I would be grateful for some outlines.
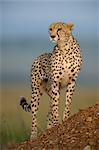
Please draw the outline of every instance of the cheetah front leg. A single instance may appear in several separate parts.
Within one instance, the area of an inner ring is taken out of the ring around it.
[[[59,124],[59,87],[57,83],[55,82],[53,82],[50,86],[49,90],[48,88],[47,91],[47,92],[50,97],[50,108],[48,113],[48,117],[47,122],[48,120],[47,124],[47,128],[50,128],[55,125]]]
[[[49,108],[50,106],[49,111],[47,115],[47,129],[51,128],[53,125],[52,112],[52,108],[50,107],[52,107],[50,103]],[[51,101],[51,100],[50,99],[50,101]]]
[[[52,113],[52,109],[51,96],[51,90],[47,87],[45,90],[50,98],[49,105],[49,110],[47,116],[47,129],[51,128],[53,125],[53,120]]]
[[[71,105],[72,101],[72,97],[75,89],[76,82],[74,81],[70,81],[72,82],[68,83],[66,91],[66,95],[65,108],[63,115],[63,120],[67,120],[69,118],[70,114]]]

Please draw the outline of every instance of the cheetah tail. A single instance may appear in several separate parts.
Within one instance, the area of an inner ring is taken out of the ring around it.
[[[20,97],[20,104],[24,111],[29,112],[31,111],[31,105],[27,103],[26,99],[24,97]]]

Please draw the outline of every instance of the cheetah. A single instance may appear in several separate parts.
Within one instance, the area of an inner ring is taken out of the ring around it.
[[[22,106],[25,111],[31,111],[32,113],[32,127],[30,139],[32,140],[37,137],[37,113],[39,105],[40,98],[44,92],[42,91],[46,91],[50,98],[50,106],[48,114],[48,117],[47,128],[50,128],[54,126],[59,124],[59,102],[60,90],[64,87],[66,87],[66,93],[65,108],[63,114],[63,120],[67,120],[70,115],[70,110],[72,101],[72,97],[75,90],[76,82],[78,76],[81,68],[82,60],[81,50],[79,45],[75,38],[73,37],[72,33],[73,27],[74,29],[74,24],[70,23],[57,22],[50,25],[49,28],[50,39],[56,44],[52,52],[53,53],[47,53],[43,54],[36,58],[32,65],[31,70],[31,85],[32,91],[31,100],[31,104],[27,103],[25,98],[21,97],[20,101],[20,105]]]

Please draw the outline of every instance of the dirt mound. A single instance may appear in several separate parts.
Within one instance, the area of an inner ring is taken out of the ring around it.
[[[57,149],[62,150],[99,150],[99,104],[98,102],[95,106],[87,108],[88,109],[82,110],[81,110],[76,114],[72,116],[66,121],[65,121],[61,124],[45,131],[45,133],[39,137],[39,138],[31,142],[32,141],[26,141],[23,143],[16,145],[11,146],[10,145],[9,150],[59,150]]]

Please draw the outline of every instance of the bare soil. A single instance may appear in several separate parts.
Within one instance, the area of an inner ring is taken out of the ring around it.
[[[12,145],[7,149],[12,150],[99,150],[99,103],[98,103],[93,106],[83,110],[79,110],[79,112],[70,117],[68,120],[63,122],[63,123],[56,126],[50,129],[47,129],[44,134],[39,137],[33,141],[26,141],[22,143],[14,145]]]

